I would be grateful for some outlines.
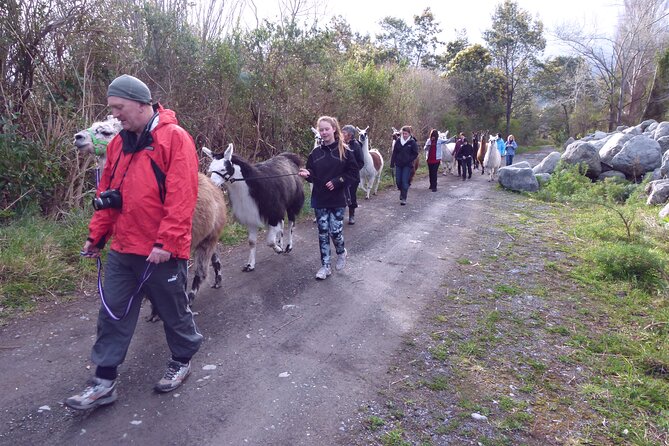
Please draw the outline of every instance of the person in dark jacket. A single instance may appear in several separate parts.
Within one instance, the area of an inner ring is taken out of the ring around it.
[[[345,144],[347,144],[348,148],[353,152],[355,160],[359,169],[361,169],[364,165],[364,157],[362,151],[362,147],[360,143],[356,138],[356,128],[351,125],[345,125],[342,129],[342,133]],[[351,225],[355,224],[355,211],[358,206],[357,201],[357,191],[360,181],[359,170],[358,171],[358,177],[356,181],[349,186],[350,202],[349,207],[349,215],[348,224]]]
[[[305,168],[299,169],[299,175],[314,185],[311,197],[311,205],[314,209],[317,221],[321,260],[321,266],[316,275],[316,279],[324,281],[331,273],[330,246],[331,238],[337,254],[336,270],[341,270],[346,266],[347,251],[345,247],[343,232],[343,222],[347,199],[348,187],[359,178],[359,170],[352,151],[345,146],[337,118],[322,115],[317,122],[317,128],[321,138],[321,144],[313,149],[308,158]]]
[[[412,135],[412,130],[411,126],[402,126],[400,137],[394,142],[390,165],[391,169],[395,167],[395,179],[397,186],[400,191],[400,204],[405,206],[410,184],[409,181],[412,172],[413,164],[418,155],[418,145],[416,140]]]
[[[458,154],[459,161],[462,165],[462,178],[464,182],[467,178],[471,179],[472,173],[472,161],[474,154],[474,150],[473,146],[469,143],[467,138],[464,138],[463,143]]]

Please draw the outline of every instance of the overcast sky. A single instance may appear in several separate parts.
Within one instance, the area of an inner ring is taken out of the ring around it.
[[[403,18],[407,23],[412,24],[414,15],[420,15],[427,7],[431,8],[436,20],[443,30],[440,36],[441,41],[447,42],[455,39],[457,30],[466,28],[468,38],[471,43],[483,43],[481,36],[483,31],[490,28],[490,21],[496,7],[503,0],[332,0],[318,2],[309,13],[309,17],[317,16],[321,24],[327,23],[332,16],[342,15],[352,27],[353,31],[374,36],[381,31],[377,23],[386,16]],[[564,23],[571,23],[590,28],[595,27],[601,34],[612,35],[623,0],[515,0],[520,7],[543,22],[548,45],[547,51],[555,54],[557,47],[550,34],[555,27]],[[261,17],[275,21],[278,17],[279,4],[294,4],[298,2],[312,4],[309,0],[253,0]],[[254,21],[251,19],[246,22],[252,25]]]

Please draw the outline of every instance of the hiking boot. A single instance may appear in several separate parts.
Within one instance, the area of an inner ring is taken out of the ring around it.
[[[338,271],[343,270],[346,264],[347,254],[347,250],[345,249],[343,253],[339,254],[338,255],[336,263],[335,268]]]
[[[348,224],[350,225],[354,225],[355,224],[355,220],[354,216],[350,216],[348,220]]]
[[[191,366],[190,361],[186,364],[173,360],[169,360],[167,364],[167,368],[161,380],[157,382],[153,389],[156,391],[162,393],[173,391],[181,385],[189,375],[191,371]]]
[[[323,265],[316,274],[316,279],[320,280],[324,280],[329,276],[331,275],[331,270],[330,266]]]
[[[111,404],[117,399],[116,384],[114,380],[104,380],[98,377],[94,377],[88,381],[87,386],[81,393],[65,399],[65,404],[72,409],[82,410],[91,409],[103,405]]]
[[[406,205],[406,199],[401,199],[400,201],[400,205],[404,205],[402,206]]]

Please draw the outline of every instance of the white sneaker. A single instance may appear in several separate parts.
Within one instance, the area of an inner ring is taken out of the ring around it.
[[[346,264],[347,254],[347,250],[345,249],[343,253],[338,255],[335,267],[337,271],[344,269],[344,268]]]
[[[164,393],[174,390],[180,386],[189,375],[191,371],[191,363],[184,364],[170,359],[167,364],[167,368],[162,379],[157,382],[154,388],[157,392]]]
[[[94,376],[89,382],[87,386],[82,393],[78,394],[66,399],[65,403],[68,407],[79,410],[84,410],[93,408],[99,406],[113,403],[117,399],[116,382],[112,380],[104,380]]]
[[[329,276],[331,275],[331,268],[328,266],[322,266],[316,274],[316,279],[320,280],[324,280]]]

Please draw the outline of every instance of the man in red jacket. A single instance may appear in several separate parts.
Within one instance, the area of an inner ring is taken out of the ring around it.
[[[163,377],[154,387],[157,392],[169,392],[180,386],[191,370],[190,360],[198,350],[203,338],[196,328],[188,303],[186,290],[187,264],[190,252],[192,218],[197,199],[198,185],[198,160],[192,137],[178,125],[174,112],[152,102],[150,90],[142,81],[128,74],[115,79],[108,87],[108,104],[114,116],[121,121],[123,129],[107,146],[107,159],[93,204],[96,210],[89,225],[89,235],[83,247],[82,255],[97,258],[109,239],[111,244],[105,267],[104,289],[97,324],[97,338],[92,350],[92,362],[97,365],[94,377],[84,391],[67,399],[65,404],[75,409],[87,409],[114,402],[117,398],[116,389],[117,368],[124,360],[139,316],[141,300],[140,287],[146,293],[163,321],[167,342],[172,355]]]

